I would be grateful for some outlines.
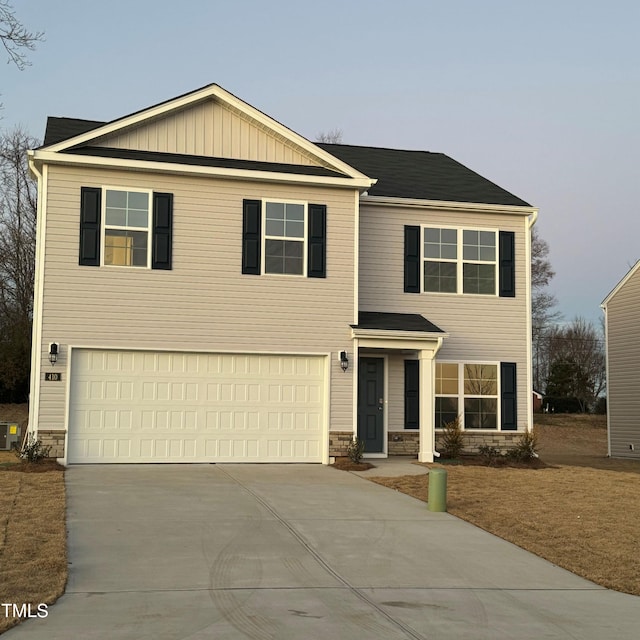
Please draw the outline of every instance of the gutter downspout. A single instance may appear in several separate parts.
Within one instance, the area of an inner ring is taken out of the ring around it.
[[[33,317],[32,322],[32,345],[29,400],[29,419],[26,433],[36,438],[38,430],[37,423],[39,412],[41,360],[42,327],[41,316],[43,300],[44,258],[46,218],[45,214],[46,208],[46,196],[45,181],[46,167],[39,169],[36,164],[33,150],[27,150],[28,164],[31,172],[37,179],[37,198],[36,248],[35,257],[34,282]]]
[[[531,275],[531,231],[538,218],[538,209],[535,209],[529,217],[528,225],[527,250],[527,263],[529,266],[529,270],[527,274],[527,284],[526,288],[527,296],[527,360],[528,364],[527,369],[527,431],[533,431],[533,401],[532,396],[533,384],[532,373],[533,365],[532,340],[532,298]]]

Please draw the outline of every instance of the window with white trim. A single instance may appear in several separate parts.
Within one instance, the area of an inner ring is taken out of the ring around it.
[[[463,429],[497,429],[499,424],[499,396],[498,363],[464,363],[436,362],[435,397],[435,428],[441,428],[459,417]]]
[[[306,223],[307,209],[307,204],[300,202],[286,202],[264,201],[263,211],[264,219],[263,249],[262,254],[264,258],[263,273],[271,274],[306,275],[306,239],[307,227]]]
[[[423,285],[422,290],[425,292],[497,295],[497,230],[482,230],[434,227],[423,227]]]
[[[104,204],[103,227],[103,264],[108,265],[150,268],[150,262],[151,244],[150,240],[151,230],[151,191],[133,191],[105,188],[103,200]]]

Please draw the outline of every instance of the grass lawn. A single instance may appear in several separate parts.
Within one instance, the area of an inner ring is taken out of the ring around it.
[[[65,495],[63,473],[56,465],[46,463],[41,467],[48,470],[43,472],[16,471],[23,467],[13,453],[0,451],[0,481],[2,488],[0,495],[0,598],[2,603],[31,604],[33,612],[40,603],[52,603],[64,592],[67,576],[65,509]],[[26,405],[0,405],[0,421],[17,421],[26,427]],[[0,609],[0,633],[17,623],[17,619],[4,617],[4,609]]]
[[[640,575],[637,570],[637,558],[640,551],[637,524],[640,520],[640,461],[609,460],[606,456],[606,422],[604,418],[589,416],[542,416],[537,425],[541,457],[548,466],[537,469],[446,465],[448,472],[448,508],[451,513],[601,585],[640,596]],[[7,603],[52,603],[63,593],[67,577],[64,472],[52,464],[45,473],[16,472],[16,457],[11,453],[0,452],[0,480],[4,489],[0,494],[0,600]],[[429,476],[408,476],[400,478],[374,478],[381,483],[426,501]],[[17,420],[26,427],[26,406],[0,406],[0,420]],[[0,634],[18,621],[4,617],[0,610]]]
[[[637,527],[640,520],[640,461],[607,459],[606,418],[593,416],[543,416],[536,428],[540,446],[540,457],[548,466],[536,469],[433,464],[448,471],[448,511],[457,516],[602,586],[640,596],[640,575],[637,563],[640,546]],[[369,478],[375,481],[426,501],[428,490],[428,476],[407,476],[399,478]]]

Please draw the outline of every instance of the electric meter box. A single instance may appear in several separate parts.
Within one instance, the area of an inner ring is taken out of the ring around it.
[[[19,446],[19,442],[21,433],[21,428],[16,422],[0,422],[0,450],[10,450],[15,446]]]

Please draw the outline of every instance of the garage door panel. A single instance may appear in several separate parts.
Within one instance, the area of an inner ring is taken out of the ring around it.
[[[285,461],[296,462],[321,462],[324,438],[324,358],[320,356],[262,356],[246,354],[197,354],[74,350],[72,361],[69,438],[69,462]]]

